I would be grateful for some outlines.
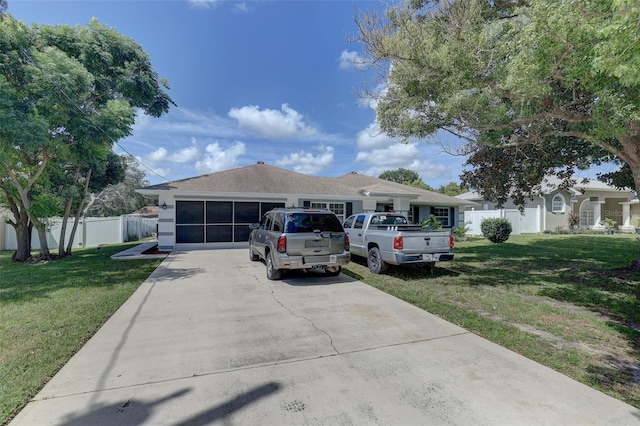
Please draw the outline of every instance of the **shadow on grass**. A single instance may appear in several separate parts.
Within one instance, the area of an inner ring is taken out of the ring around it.
[[[387,275],[406,280],[419,279],[427,279],[446,276],[455,276],[459,275],[459,272],[441,266],[451,262],[437,262],[433,270],[425,264],[388,265],[386,270],[379,275]],[[368,268],[367,259],[363,257],[352,255],[351,262],[359,265]],[[349,274],[360,281],[365,278],[361,276],[356,277],[357,274]]]

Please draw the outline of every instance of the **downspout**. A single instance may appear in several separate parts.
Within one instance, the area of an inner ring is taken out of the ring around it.
[[[544,195],[539,195],[542,199],[543,200],[542,207],[542,231],[538,231],[540,232],[544,232],[546,229],[546,197],[545,199]]]

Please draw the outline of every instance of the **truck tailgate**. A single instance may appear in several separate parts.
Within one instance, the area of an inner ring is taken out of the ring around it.
[[[402,233],[403,241],[403,252],[408,253],[429,253],[448,252],[450,249],[450,240],[448,232],[429,233],[419,232],[421,233],[404,232]]]

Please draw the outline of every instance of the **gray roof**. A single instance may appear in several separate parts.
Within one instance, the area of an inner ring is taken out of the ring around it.
[[[224,192],[239,193],[243,192],[254,193],[287,194],[358,195],[357,191],[352,187],[341,184],[334,179],[309,176],[261,163],[252,165],[170,182],[146,187],[145,190],[162,190]]]
[[[475,204],[475,203],[431,191],[405,185],[361,174],[353,173],[349,173],[335,178],[343,183],[360,188],[365,191],[370,191],[373,196],[377,193],[405,195],[418,195],[412,201],[416,203],[435,205],[447,205],[445,206]]]
[[[151,186],[143,188],[144,192],[163,191],[169,191],[233,193],[300,194],[311,194],[356,197],[383,195],[406,197],[412,198],[415,202],[439,205],[463,205],[469,203],[459,199],[430,191],[423,190],[361,174],[351,173],[338,177],[324,177],[310,176],[261,163],[252,165]]]

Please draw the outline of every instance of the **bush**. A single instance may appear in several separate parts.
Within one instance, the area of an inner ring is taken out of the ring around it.
[[[467,237],[466,234],[468,230],[465,223],[465,225],[463,226],[458,226],[460,227],[454,229],[452,233],[453,237],[454,237],[454,241],[459,242],[467,241]]]
[[[481,231],[484,237],[494,243],[501,243],[507,241],[512,231],[512,227],[510,223],[507,219],[501,218],[486,218],[481,221]]]

